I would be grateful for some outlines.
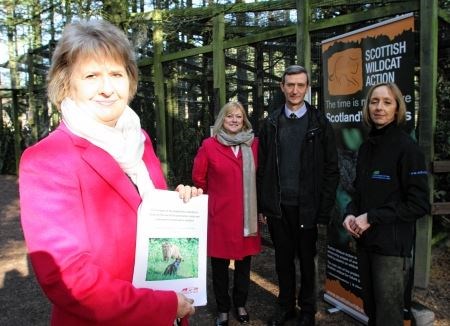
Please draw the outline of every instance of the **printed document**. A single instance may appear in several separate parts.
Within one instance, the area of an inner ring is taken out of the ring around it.
[[[171,290],[181,293],[194,300],[194,306],[206,305],[207,300],[206,287],[206,260],[208,195],[203,195],[191,198],[189,202],[184,203],[176,191],[154,190],[150,195],[150,200],[144,201],[145,205],[141,205],[140,209],[143,213],[138,214],[135,262],[133,280],[133,285],[139,288],[149,288],[157,290]]]

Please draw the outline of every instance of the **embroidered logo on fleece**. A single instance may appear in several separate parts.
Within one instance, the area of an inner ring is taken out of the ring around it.
[[[428,173],[428,171],[424,170],[420,170],[416,171],[412,171],[408,174],[412,176],[419,175],[427,175]]]
[[[381,174],[379,170],[375,170],[375,172],[374,170],[371,177],[372,179],[385,180],[391,180],[391,176],[390,175],[382,174]]]

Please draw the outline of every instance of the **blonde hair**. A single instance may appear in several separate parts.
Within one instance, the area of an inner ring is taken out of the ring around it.
[[[395,99],[397,104],[396,121],[397,125],[404,123],[406,120],[406,104],[404,100],[403,95],[401,91],[398,86],[394,83],[381,83],[372,86],[369,90],[366,96],[365,102],[362,110],[363,118],[364,123],[371,128],[373,125],[373,121],[371,120],[369,110],[370,100],[375,89],[382,86],[386,86],[392,93]]]
[[[50,69],[47,78],[47,84],[48,97],[52,103],[56,105],[59,109],[63,99],[69,95],[71,85],[70,84],[73,67],[79,58],[88,57],[92,57],[96,59],[103,59],[106,57],[124,65],[129,79],[129,101],[135,94],[137,89],[138,77],[138,71],[131,45],[124,32],[117,27],[106,21],[100,20],[92,20],[90,21],[80,21],[69,24],[65,28],[62,36],[57,45],[53,54]]]
[[[252,129],[252,125],[248,119],[247,115],[243,106],[240,102],[236,101],[230,101],[223,106],[219,112],[214,124],[213,129],[213,136],[217,135],[218,134],[220,130],[222,130],[225,117],[228,114],[232,111],[236,109],[239,109],[243,115],[243,131],[247,131]]]

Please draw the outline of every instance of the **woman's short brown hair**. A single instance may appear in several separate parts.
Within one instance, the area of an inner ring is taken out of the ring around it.
[[[223,124],[225,119],[225,116],[232,111],[236,109],[240,110],[243,116],[243,126],[242,130],[247,131],[252,129],[252,126],[248,118],[244,108],[242,104],[240,102],[236,101],[230,101],[223,106],[219,112],[214,124],[213,129],[213,135],[217,135],[222,128],[223,128]]]
[[[381,83],[372,86],[369,90],[366,96],[365,102],[362,110],[363,118],[364,123],[371,128],[373,126],[373,122],[370,117],[369,108],[370,100],[373,93],[375,89],[382,86],[386,86],[392,93],[396,101],[397,105],[396,120],[397,124],[403,124],[406,120],[406,104],[404,100],[403,95],[401,91],[398,86],[394,83]]]
[[[55,49],[47,79],[48,84],[47,88],[49,100],[59,108],[63,99],[69,95],[70,89],[70,83],[73,66],[79,58],[86,57],[91,57],[95,59],[100,59],[109,58],[123,64],[127,72],[130,86],[129,93],[129,101],[135,94],[137,89],[138,77],[138,70],[130,42],[122,30],[108,22],[103,20],[91,20],[89,21],[80,21],[69,24],[64,28],[64,32]]]

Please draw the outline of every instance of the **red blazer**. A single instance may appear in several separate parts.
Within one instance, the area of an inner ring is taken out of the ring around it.
[[[171,291],[155,291],[148,289],[136,289],[132,284],[135,250],[137,211],[141,199],[135,187],[113,158],[102,149],[71,133],[62,123],[58,128],[47,137],[25,151],[21,159],[19,180],[21,215],[21,220],[26,242],[36,276],[42,288],[53,304],[51,325],[172,325],[176,317],[177,305],[176,293]],[[156,188],[163,189],[168,188],[158,161],[147,134],[143,157]]]
[[[233,152],[231,147],[220,144],[214,136],[204,140],[194,160],[192,176],[195,185],[204,189],[208,196],[208,243],[207,248],[208,256],[227,259],[241,259],[246,256],[258,254],[261,250],[261,243],[260,236],[243,237],[243,218],[244,214],[242,160],[242,154],[240,149],[237,158]],[[258,141],[255,137],[252,146],[253,156],[257,167],[257,157]]]

